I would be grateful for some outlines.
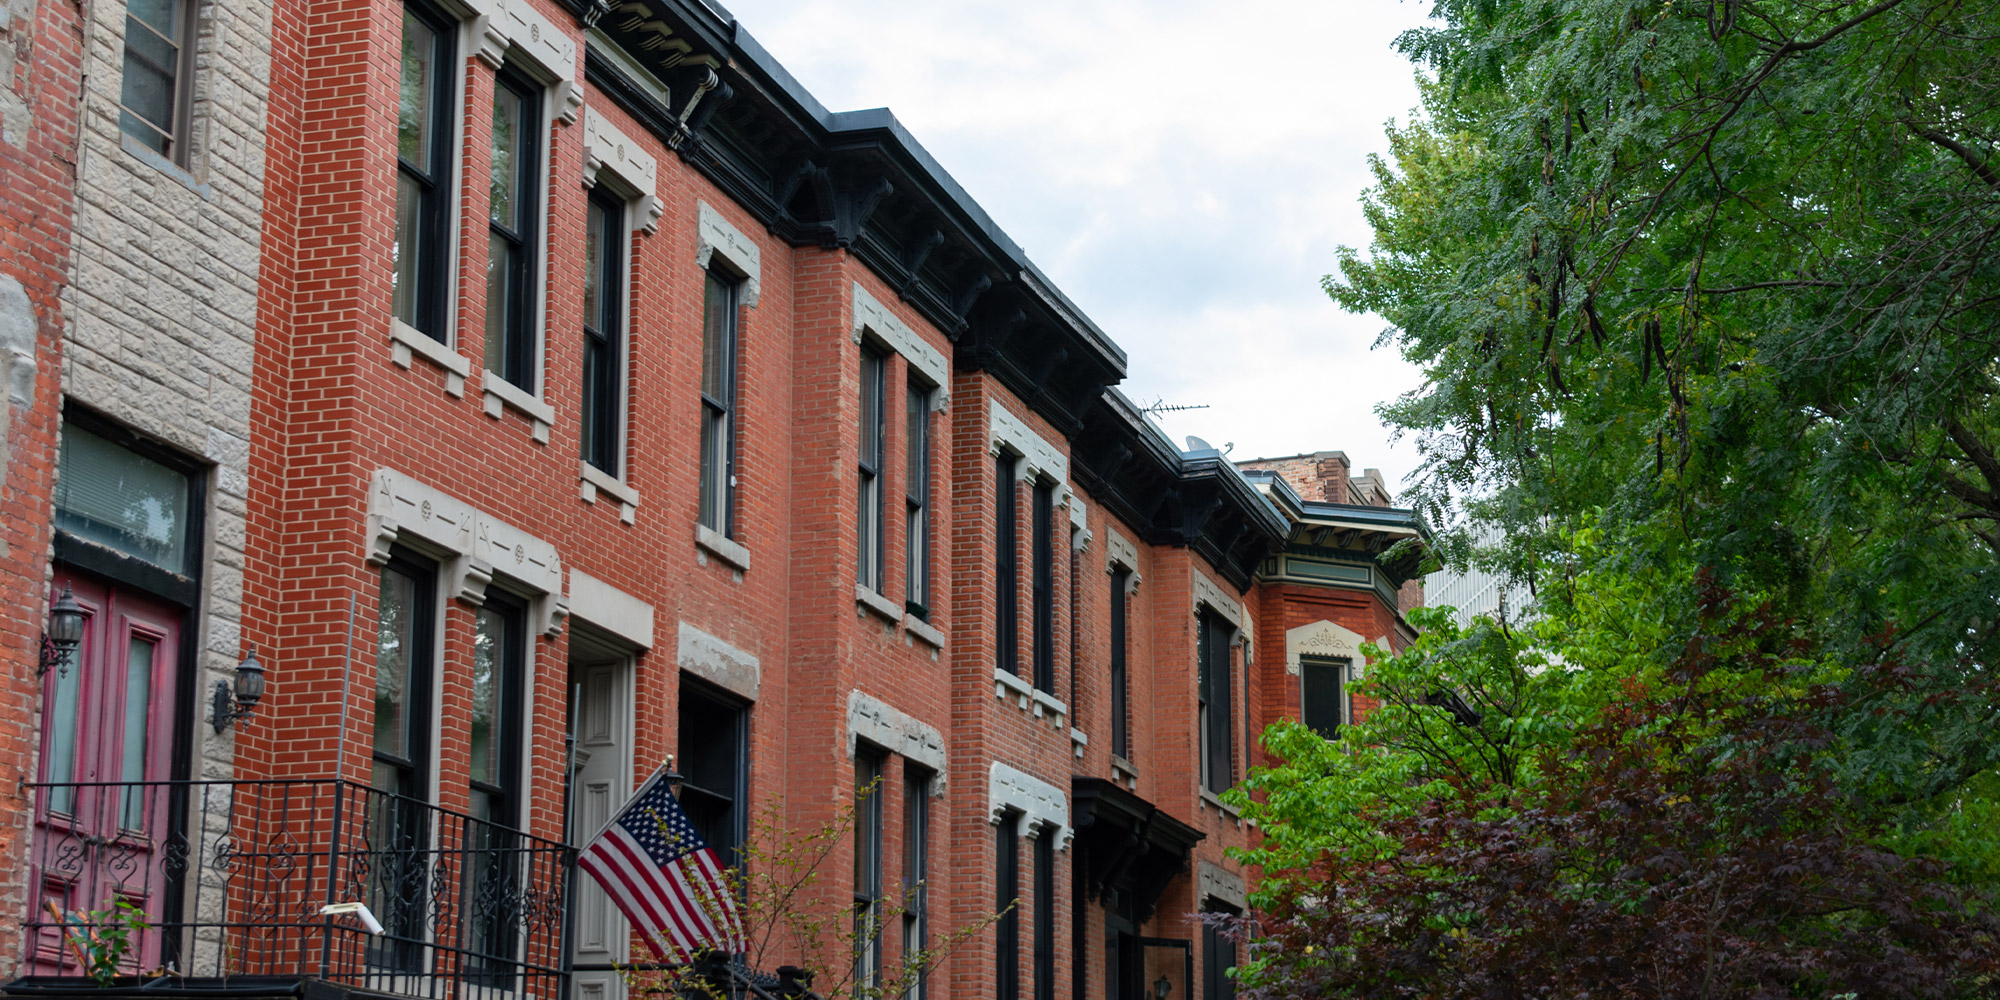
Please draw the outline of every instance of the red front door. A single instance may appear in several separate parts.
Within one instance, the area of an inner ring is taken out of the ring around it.
[[[44,678],[42,746],[33,848],[36,912],[30,919],[43,927],[32,956],[38,974],[76,975],[109,952],[92,938],[90,926],[115,919],[121,900],[139,909],[147,929],[136,934],[120,965],[126,973],[155,969],[160,965],[161,924],[166,902],[164,862],[171,828],[170,761],[178,711],[180,610],[127,589],[58,570],[54,589],[59,594],[66,584],[89,614],[82,640],[62,668],[49,670]]]

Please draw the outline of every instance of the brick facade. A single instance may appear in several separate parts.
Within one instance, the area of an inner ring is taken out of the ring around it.
[[[1020,997],[1035,994],[1034,837],[1053,843],[1052,995],[1112,996],[1117,934],[1189,940],[1199,976],[1202,908],[1240,904],[1248,874],[1227,855],[1256,834],[1205,790],[1197,694],[1203,616],[1226,621],[1232,773],[1261,761],[1255,733],[1300,709],[1296,637],[1408,641],[1397,595],[1408,569],[1377,558],[1398,539],[1422,534],[1372,472],[1353,477],[1338,451],[1236,469],[1212,454],[1178,452],[1115,391],[1124,353],[1080,314],[890,118],[828,115],[745,36],[701,5],[649,0],[648,17],[562,0],[467,0],[425,9],[450,22],[451,148],[442,338],[393,318],[405,5],[392,0],[277,0],[269,5],[199,4],[191,155],[182,166],[134,149],[117,121],[120,5],[99,5],[79,36],[90,55],[75,177],[55,144],[42,153],[79,233],[66,275],[20,279],[70,316],[60,389],[44,375],[10,431],[9,516],[4,582],[44,605],[50,562],[47,485],[62,405],[143,437],[206,470],[205,541],[188,633],[198,638],[179,707],[187,772],[220,779],[382,781],[376,713],[399,670],[430,662],[433,682],[406,695],[429,727],[415,797],[460,814],[479,809],[484,724],[475,720],[496,609],[518,609],[523,641],[515,826],[550,841],[584,830],[592,781],[614,805],[663,760],[722,751],[687,742],[684,708],[745,713],[739,815],[779,807],[785,825],[810,829],[852,800],[858,753],[883,753],[882,886],[903,884],[905,780],[930,771],[929,888],[934,938],[995,911],[998,830],[1021,827]],[[533,391],[506,384],[485,364],[496,86],[516,71],[531,78],[543,115],[525,139],[543,166],[534,213]],[[593,185],[625,204],[621,460],[615,476],[583,464],[585,228]],[[711,270],[737,287],[731,518],[718,532],[702,520],[705,290]],[[857,578],[864,350],[885,358],[882,585]],[[929,607],[911,607],[907,386],[929,391]],[[254,642],[270,686],[254,715],[217,735],[204,723],[207,695]],[[995,997],[999,941],[977,935],[930,977],[930,997]],[[386,567],[428,581],[430,644],[405,647],[383,597]],[[1018,673],[1001,669],[999,517],[1011,494]],[[1113,756],[1113,580],[1125,578],[1128,754]],[[613,717],[586,760],[569,763],[565,734],[587,743],[594,704],[575,700],[602,676]],[[853,858],[836,850],[812,906],[849,907]],[[619,1000],[622,983],[579,976],[579,998]],[[1047,607],[1046,684],[1036,684],[1036,608]],[[6,622],[14,662],[42,619]],[[35,348],[56,371],[56,320],[46,319]],[[1038,493],[1050,504],[1046,550],[1032,528]],[[224,946],[209,959],[246,962],[266,953]],[[1129,832],[1138,864],[1105,847]]]

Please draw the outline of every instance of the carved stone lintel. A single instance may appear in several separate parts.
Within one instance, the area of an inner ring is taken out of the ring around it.
[[[485,592],[493,577],[492,565],[484,560],[469,555],[453,561],[452,592],[455,598],[475,607],[483,606],[485,598]]]

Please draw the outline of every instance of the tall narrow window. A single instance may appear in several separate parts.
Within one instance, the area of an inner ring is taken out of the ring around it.
[[[489,253],[487,278],[485,366],[490,373],[525,391],[535,392],[536,371],[535,316],[536,312],[537,228],[541,216],[539,190],[542,138],[539,87],[518,72],[504,68],[496,76],[491,125]]]
[[[491,592],[475,616],[468,782],[473,820],[463,834],[468,857],[468,874],[475,898],[492,901],[473,916],[472,941],[476,964],[494,972],[514,959],[520,911],[511,903],[520,812],[521,701],[527,641],[525,604]]]
[[[996,460],[995,571],[996,580],[995,613],[997,666],[1000,670],[1018,675],[1020,671],[1018,659],[1018,579],[1016,474],[1018,458],[1010,454],[1003,454]]]
[[[448,237],[455,159],[454,129],[454,25],[430,8],[411,4],[403,11],[398,112],[398,182],[395,239],[392,249],[392,313],[397,320],[441,342],[447,341],[446,312],[447,270],[450,260]]]
[[[191,102],[188,81],[192,71],[189,42],[194,21],[192,0],[129,0],[125,25],[120,117],[121,130],[139,144],[179,164],[186,165],[184,136]]]
[[[1340,727],[1346,721],[1347,707],[1343,681],[1349,665],[1349,660],[1305,657],[1301,661],[1302,721],[1325,739],[1336,739]]]
[[[853,908],[855,927],[855,983],[872,989],[879,980],[881,966],[879,912],[882,890],[881,870],[883,835],[883,756],[867,747],[857,751],[855,771],[854,870]]]
[[[1033,993],[1034,1000],[1054,1000],[1054,942],[1055,920],[1054,891],[1054,830],[1045,826],[1034,838],[1035,868],[1034,872]]]
[[[929,555],[930,437],[931,390],[912,381],[907,391],[906,530],[906,609],[915,618],[928,620],[930,605]]]
[[[581,434],[582,459],[614,478],[622,477],[623,399],[622,387],[625,251],[627,244],[622,203],[601,191],[593,191],[588,203],[585,254],[584,321],[584,353]]]
[[[932,776],[930,772],[911,766],[905,770],[904,803],[902,954],[906,969],[928,946],[928,880],[929,804]],[[908,981],[904,1000],[922,1000],[926,996],[925,977],[917,976]]]
[[[1114,755],[1128,760],[1132,758],[1128,727],[1127,632],[1127,604],[1131,571],[1121,565],[1111,575],[1111,589],[1109,603],[1111,750]]]
[[[734,465],[735,447],[733,428],[736,381],[738,286],[712,270],[706,274],[704,300],[701,452],[699,522],[724,536],[733,536]]]
[[[1033,683],[1038,690],[1053,694],[1055,689],[1054,671],[1053,584],[1053,512],[1054,486],[1045,482],[1037,482],[1033,492],[1032,579],[1033,593]]]
[[[747,793],[748,709],[742,703],[683,675],[679,711],[679,757],[675,765],[685,776],[680,802],[695,828],[716,852],[725,866],[735,866],[747,829],[745,802]]]
[[[859,465],[857,487],[857,581],[880,594],[884,589],[884,541],[883,464],[886,448],[886,383],[887,357],[865,345],[860,353],[859,416]]]
[[[996,880],[996,912],[1002,913],[996,925],[996,1000],[1019,1000],[1019,955],[1020,894],[1018,866],[1020,813],[1008,813],[999,825],[997,835]]]
[[[1232,629],[1228,622],[1212,611],[1204,610],[1199,619],[1197,642],[1200,740],[1203,787],[1218,794],[1234,784],[1232,705],[1230,654]]]
[[[366,821],[373,852],[365,861],[381,875],[372,884],[368,905],[388,931],[385,937],[371,944],[371,962],[406,971],[419,966],[427,903],[424,872],[430,835],[425,801],[429,798],[430,740],[434,604],[434,573],[430,568],[397,555],[384,567],[380,580],[374,709],[373,774]]]
[[[1203,923],[1202,935],[1203,971],[1203,989],[1202,1000],[1236,1000],[1236,981],[1227,974],[1237,963],[1237,949],[1235,941],[1214,925]],[[1211,901],[1207,912],[1235,914],[1234,907],[1223,906]]]

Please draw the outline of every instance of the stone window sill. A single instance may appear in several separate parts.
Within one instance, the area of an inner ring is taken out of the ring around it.
[[[1200,793],[1202,803],[1215,809],[1220,813],[1240,825],[1241,819],[1240,814],[1234,809],[1225,804],[1216,794],[1204,787]]]
[[[1111,758],[1111,766],[1114,774],[1124,777],[1135,782],[1138,774],[1135,764],[1127,758],[1113,754]]]
[[[1089,743],[1088,735],[1078,728],[1072,727],[1070,731],[1074,757],[1081,760]]]
[[[750,563],[750,554],[746,547],[726,537],[705,525],[696,524],[695,541],[697,546],[739,571],[747,571]]]
[[[504,407],[510,407],[530,418],[533,439],[538,443],[547,444],[554,415],[553,407],[525,391],[498,377],[490,371],[483,371],[481,380],[487,416],[499,419]]]
[[[944,649],[946,642],[944,634],[926,622],[906,612],[901,619],[904,629],[911,635],[940,651]]]
[[[620,520],[627,525],[635,523],[636,511],[640,498],[637,491],[587,462],[579,460],[580,496],[584,502],[595,503],[600,493],[607,495],[620,504]]]
[[[1068,714],[1066,704],[1048,693],[1037,690],[1033,692],[1034,705],[1033,714],[1039,718],[1045,715],[1052,716],[1059,724]]]
[[[195,177],[193,173],[130,137],[121,133],[120,140],[122,149],[180,183],[205,201],[214,202],[216,197],[212,185]]]
[[[1005,699],[1012,698],[1022,710],[1026,710],[1035,694],[1032,685],[1011,672],[995,667],[994,674],[996,698]]]
[[[857,583],[855,587],[855,599],[858,606],[872,612],[891,624],[900,622],[902,609],[893,601],[864,585]]]
[[[392,318],[389,332],[393,363],[406,369],[413,367],[413,357],[420,357],[444,370],[446,374],[446,392],[455,397],[464,397],[465,383],[470,371],[470,362],[466,357],[450,347],[404,323],[399,319]]]

